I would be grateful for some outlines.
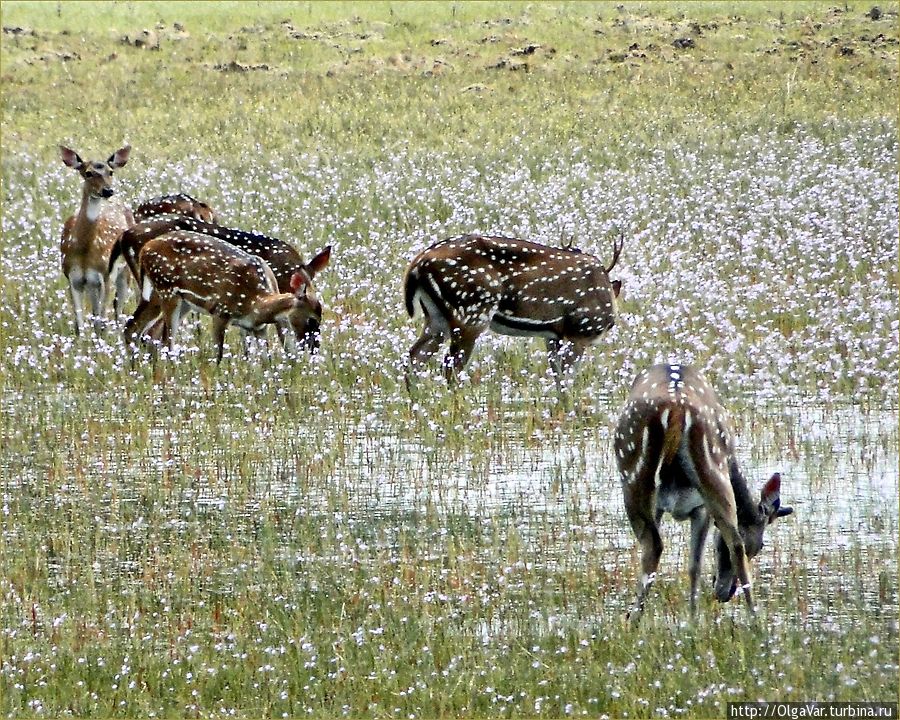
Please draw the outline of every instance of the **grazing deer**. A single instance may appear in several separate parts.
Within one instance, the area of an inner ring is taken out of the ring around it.
[[[780,475],[776,472],[763,487],[759,501],[754,501],[736,461],[732,425],[713,388],[697,370],[685,365],[658,364],[642,371],[636,378],[616,428],[614,446],[624,494],[625,508],[632,528],[642,548],[641,576],[635,605],[630,614],[637,619],[655,576],[663,546],[659,532],[659,522],[666,511],[677,521],[691,520],[690,566],[690,610],[695,613],[700,561],[711,520],[716,526],[717,569],[714,587],[717,600],[727,602],[741,585],[750,614],[754,612],[750,591],[749,560],[758,554],[763,545],[764,530],[776,519],[793,513],[792,507],[780,507]]]
[[[139,283],[138,256],[143,246],[152,239],[174,231],[186,231],[203,234],[218,239],[243,250],[264,260],[274,274],[279,291],[283,293],[292,292],[292,279],[296,273],[301,272],[313,278],[327,266],[330,260],[331,246],[327,246],[307,263],[304,263],[299,253],[291,246],[279,239],[199,221],[189,217],[172,217],[147,221],[136,225],[123,234],[117,246]],[[159,317],[157,299],[152,296],[147,299],[142,298],[132,318],[126,323],[125,336],[127,343],[146,336],[158,339],[161,326],[154,324]],[[318,322],[305,317],[301,314],[294,314],[289,317],[296,341],[309,350],[318,349]]]
[[[443,362],[445,376],[450,380],[465,367],[478,337],[488,328],[503,335],[544,337],[551,366],[557,378],[572,367],[588,346],[596,343],[615,322],[615,304],[621,288],[620,281],[610,281],[609,276],[621,253],[622,241],[615,242],[612,263],[607,267],[596,257],[576,250],[555,248],[512,238],[466,235],[439,242],[420,253],[409,266],[404,283],[406,308],[411,318],[421,311],[426,321],[425,330],[409,350],[410,367],[414,368],[429,359],[449,337],[450,348]]]
[[[184,216],[212,224],[218,224],[217,215],[209,205],[183,193],[178,193],[154,198],[139,205],[134,212],[135,221],[140,222],[161,216]]]
[[[100,321],[112,280],[115,285],[114,307],[117,314],[127,290],[127,276],[118,270],[111,276],[109,272],[109,259],[113,245],[121,233],[134,223],[131,211],[123,206],[107,202],[113,194],[112,181],[114,170],[123,167],[127,162],[131,149],[128,145],[118,150],[105,161],[83,161],[77,152],[60,145],[61,159],[66,166],[76,169],[84,180],[79,212],[65,220],[61,241],[62,270],[69,283],[69,292],[75,316],[76,335],[82,333],[85,298],[89,303],[96,331],[100,330]]]
[[[290,292],[280,292],[275,278],[267,263],[258,257],[219,239],[198,233],[178,230],[162,235],[147,242],[140,251],[139,262],[143,300],[147,301],[155,291],[159,299],[158,314],[164,325],[163,335],[172,350],[181,318],[186,310],[192,308],[209,313],[214,319],[214,336],[217,346],[217,363],[222,360],[225,331],[229,324],[234,324],[251,333],[259,334],[265,324],[277,324],[281,329],[282,342],[289,352],[294,336],[287,330],[300,324],[316,337],[322,314],[322,307],[315,293],[310,274],[302,268],[293,274],[290,280]]]

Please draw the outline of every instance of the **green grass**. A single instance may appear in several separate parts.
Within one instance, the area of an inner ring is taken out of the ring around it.
[[[505,3],[2,3],[2,210],[0,299],[0,716],[160,717],[722,716],[733,700],[895,700],[897,695],[897,17],[894,5],[877,21],[858,3]],[[58,142],[101,158],[126,141],[135,146],[130,163],[117,174],[117,196],[127,203],[182,189],[209,201],[229,224],[282,236],[306,254],[333,243],[334,262],[318,281],[325,307],[322,352],[314,358],[242,357],[236,335],[221,366],[215,365],[206,320],[186,328],[180,358],[130,363],[117,328],[76,340],[56,254],[61,222],[77,205],[78,180],[58,160]],[[795,515],[773,527],[753,570],[760,617],[752,622],[739,603],[713,603],[708,548],[698,618],[687,610],[686,529],[665,520],[663,566],[640,627],[623,622],[637,579],[638,553],[623,513],[610,436],[633,374],[649,362],[669,358],[693,362],[708,372],[735,418],[741,462],[755,486],[779,468]],[[484,337],[462,387],[450,389],[431,372],[408,395],[400,367],[418,326],[403,313],[400,278],[412,254],[439,237],[473,231],[517,233],[550,242],[565,238],[606,259],[617,228],[627,237],[619,268],[625,291],[617,328],[586,357],[566,403],[557,396],[540,343]],[[120,42],[146,28],[159,34],[158,52]],[[695,48],[676,49],[676,38],[693,38]]]
[[[665,6],[628,4],[624,11],[589,3],[512,5],[376,3],[350,7],[332,4],[279,6],[142,3],[60,5],[60,16],[50,4],[6,3],[3,24],[36,30],[36,35],[5,35],[3,45],[4,112],[8,118],[6,142],[42,145],[48,162],[52,156],[53,138],[72,142],[84,136],[140,140],[140,157],[154,157],[164,149],[175,155],[199,149],[221,159],[236,151],[250,158],[260,142],[288,164],[290,152],[352,147],[363,155],[407,143],[451,147],[479,147],[511,137],[552,138],[558,143],[596,137],[596,154],[616,156],[609,146],[637,125],[648,137],[689,135],[719,142],[713,124],[741,130],[813,121],[839,113],[846,117],[878,117],[894,113],[897,50],[889,26],[875,28],[857,4],[846,12],[829,12],[822,4],[808,3],[773,11],[761,3]],[[123,46],[121,36],[155,26],[159,22],[160,51]],[[268,71],[224,72],[213,68],[228,63],[270,66]],[[697,48],[679,52],[670,44],[677,37],[696,38]],[[541,46],[528,57],[511,54],[530,44]],[[888,30],[888,40],[870,41],[875,29]],[[77,53],[81,60],[60,61],[59,53]],[[175,22],[184,23],[186,40],[172,29]],[[154,122],[164,104],[167,123]],[[853,48],[853,56],[840,56],[840,47]],[[505,69],[490,69],[504,59]]]

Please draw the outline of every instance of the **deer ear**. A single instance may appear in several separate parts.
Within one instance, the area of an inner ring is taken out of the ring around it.
[[[781,478],[780,473],[774,473],[764,486],[762,490],[759,507],[762,514],[769,518],[770,522],[776,515],[779,510],[780,504],[780,490]]]
[[[306,264],[305,268],[311,279],[318,273],[322,271],[328,264],[330,260],[331,250],[331,246],[329,245]]]
[[[622,282],[619,280],[615,280],[611,282],[612,286],[614,297],[618,298],[620,294],[622,286]]]
[[[77,168],[81,166],[83,162],[79,155],[74,151],[64,146],[59,145],[62,160],[65,165],[72,168]]]
[[[298,293],[304,286],[308,284],[308,278],[304,272],[298,271],[291,276],[290,283],[290,288],[293,293]]]
[[[127,162],[132,148],[129,144],[118,150],[107,159],[107,164],[113,169],[123,167]]]

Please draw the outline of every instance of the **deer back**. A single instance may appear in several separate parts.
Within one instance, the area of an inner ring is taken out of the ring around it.
[[[453,323],[464,324],[490,321],[496,330],[513,334],[542,334],[589,337],[600,334],[614,323],[616,289],[609,280],[608,270],[597,257],[576,250],[556,248],[513,238],[466,235],[437,243],[419,254],[411,263],[405,278],[405,299],[408,312],[413,316],[417,309],[438,308]]]
[[[185,193],[180,193],[156,197],[141,204],[134,211],[135,221],[140,222],[161,216],[182,216],[213,224],[217,224],[217,215],[207,203],[200,201]]]
[[[146,281],[163,297],[177,297],[213,315],[228,317],[243,317],[253,312],[259,302],[279,292],[271,271],[263,260],[221,240],[206,235],[176,229],[145,242],[139,256],[144,300],[149,299],[149,288]]]
[[[137,224],[122,235],[117,253],[122,253],[137,278],[137,257],[144,244],[157,237],[178,230],[197,233],[218,239],[263,259],[271,269],[276,279],[279,291],[284,293],[291,292],[291,277],[300,270],[304,270],[312,276],[316,272],[305,265],[299,252],[290,245],[276,238],[209,223],[184,216],[174,216],[144,221]],[[111,263],[116,261],[114,256]]]
[[[665,476],[665,468],[674,462],[679,453],[688,457],[709,458],[717,465],[727,469],[733,457],[734,445],[731,422],[715,391],[700,373],[689,366],[676,364],[660,364],[643,370],[634,381],[627,402],[618,422],[614,442],[624,482],[630,482],[647,463],[658,463]]]

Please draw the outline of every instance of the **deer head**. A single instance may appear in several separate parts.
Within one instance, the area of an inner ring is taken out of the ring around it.
[[[130,145],[126,145],[115,152],[104,162],[100,161],[83,161],[76,152],[64,146],[60,146],[61,158],[66,166],[76,169],[84,180],[84,187],[83,192],[86,197],[94,199],[109,199],[114,193],[112,186],[113,171],[127,164],[131,149]]]
[[[754,512],[739,520],[739,529],[748,562],[753,559],[763,547],[763,535],[768,526],[777,519],[793,513],[793,507],[780,507],[780,493],[781,475],[775,472],[764,486]],[[733,597],[738,587],[738,578],[732,562],[730,550],[721,533],[717,531],[715,541],[717,569],[714,584],[716,599],[725,603]]]
[[[293,309],[290,315],[290,323],[294,331],[295,337],[300,340],[303,346],[312,353],[320,348],[320,327],[322,315],[322,306],[316,294],[312,281],[313,277],[329,263],[331,249],[329,245],[325,250],[316,255],[310,262],[291,276],[290,287],[295,297]]]

